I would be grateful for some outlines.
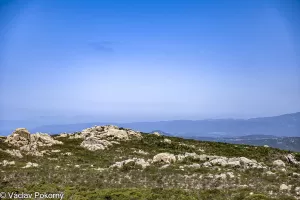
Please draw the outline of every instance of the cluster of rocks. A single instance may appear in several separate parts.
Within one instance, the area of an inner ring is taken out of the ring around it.
[[[21,168],[29,168],[36,167],[40,166],[36,163],[28,162],[29,163],[25,163],[27,164],[23,167]]]
[[[117,162],[110,167],[115,167],[120,168],[128,163],[133,162],[136,164],[134,165],[141,165],[142,167],[143,168],[147,168],[145,167],[150,166],[151,163],[167,163],[167,165],[165,167],[169,166],[169,164],[176,162],[176,158],[173,154],[167,153],[159,153],[152,158],[154,159],[149,159],[146,161],[142,158],[136,158],[128,159],[123,161]]]
[[[48,146],[48,147],[53,145],[56,144],[62,144],[62,142],[60,141],[54,140],[50,135],[43,133],[30,134],[30,133],[27,129],[23,128],[18,128],[10,135],[6,138],[5,142],[14,147],[16,147],[20,149],[18,150],[7,150],[7,153],[14,155],[18,157],[22,157],[21,151],[28,155],[39,156],[43,156],[43,153],[38,151],[38,147]]]
[[[187,147],[188,148],[195,149],[197,148],[193,145],[191,145],[183,143],[181,143],[181,142],[177,144],[180,146]],[[198,150],[203,152],[205,150],[200,149]]]
[[[184,159],[189,157],[195,160],[201,161],[205,162],[200,166],[207,167],[217,166],[228,167],[239,167],[247,169],[252,168],[260,169],[264,169],[268,168],[262,163],[258,163],[256,160],[252,160],[245,157],[237,157],[229,158],[222,156],[209,155],[203,154],[199,155],[195,153],[187,153],[183,154],[177,155],[177,160],[179,161],[183,161]]]
[[[285,193],[287,192],[291,192],[293,187],[293,185],[291,185],[281,184],[279,189],[280,191]],[[300,196],[300,187],[295,187],[294,190],[295,194],[298,196]]]
[[[64,138],[69,136],[71,134],[66,133],[62,133],[57,136],[54,138]]]
[[[227,173],[223,173],[214,175],[215,180],[216,179],[220,179],[224,180],[228,178],[232,179],[235,178],[234,173],[232,172],[225,172]]]
[[[4,161],[0,162],[0,166],[1,165],[5,167],[6,166],[15,165],[15,161],[11,161],[3,160]]]
[[[259,163],[255,160],[253,160],[243,157],[239,157],[229,158],[220,156],[216,156],[204,155],[206,154],[199,155],[195,153],[187,153],[174,156],[176,155],[169,153],[160,153],[156,155],[155,155],[152,160],[144,161],[144,159],[137,159],[139,158],[130,159],[123,161],[115,163],[113,166],[118,166],[120,167],[127,163],[132,161],[135,162],[140,163],[144,163],[143,166],[150,166],[147,164],[154,163],[162,163],[167,164],[162,167],[162,168],[166,168],[167,167],[171,164],[176,162],[177,161],[182,162],[184,159],[189,157],[194,159],[196,161],[194,162],[200,161],[198,162],[204,161],[204,163],[200,164],[201,163],[193,163],[192,165],[188,165],[182,166],[180,167],[189,167],[193,168],[208,167],[218,166],[225,167],[237,167],[247,169],[267,169],[267,167],[263,165],[265,164]]]
[[[142,137],[141,133],[140,132],[136,132],[130,129],[126,129],[120,128],[116,126],[110,125],[106,125],[108,126],[95,126],[91,128],[84,129],[81,134],[81,136],[84,140],[81,144],[81,146],[89,150],[93,151],[106,149],[114,144],[119,144],[119,141],[125,141],[133,139],[141,139]]]
[[[4,150],[0,149],[0,151],[7,153],[14,157],[23,158],[23,156],[20,151],[21,150],[13,149],[8,149]]]
[[[147,168],[145,167],[150,166],[150,164],[151,160],[145,161],[144,159],[140,158],[131,158],[133,159],[128,159],[123,161],[117,162],[109,167],[111,168],[115,168],[113,167],[121,168],[125,165],[131,162],[132,162],[136,165],[140,165],[143,168]]]
[[[138,151],[136,150],[133,151],[133,153],[136,153],[142,155],[148,155],[149,153],[139,149]]]
[[[91,151],[102,150],[103,150],[113,145],[113,143],[109,141],[105,140],[102,140],[95,137],[89,137],[85,139],[81,144],[81,146]]]
[[[236,157],[230,158],[218,156],[215,158],[211,158],[213,159],[204,163],[203,164],[204,167],[218,166],[227,167],[241,167],[245,169],[255,169],[253,168],[260,169],[266,169],[268,168],[261,163],[259,163],[255,160],[252,160],[245,157]]]
[[[79,132],[76,132],[72,133],[61,133],[57,136],[54,138],[61,138],[76,139],[81,139],[82,137],[81,133]]]
[[[74,155],[70,152],[64,152],[66,153],[61,153],[61,155],[65,156],[69,156]]]

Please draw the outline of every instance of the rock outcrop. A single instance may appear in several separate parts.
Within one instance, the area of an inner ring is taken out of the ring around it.
[[[23,168],[29,168],[36,167],[40,166],[36,163],[29,162],[27,163],[26,164]]]
[[[112,144],[112,143],[106,140],[101,140],[95,137],[89,137],[85,139],[81,144],[81,146],[91,151],[102,150],[103,150],[113,145]]]
[[[148,155],[149,153],[139,149],[138,151],[136,150],[133,152],[135,153],[143,155]]]
[[[195,153],[184,153],[186,154],[181,154],[177,155],[177,160],[179,161],[183,161],[184,159],[189,157],[195,160],[202,161],[207,161],[202,164],[203,167],[206,167],[218,166],[227,167],[241,167],[246,169],[251,168],[266,169],[266,167],[262,163],[258,163],[256,160],[252,160],[245,157],[237,157],[229,158],[222,156],[209,155],[203,154],[199,155]]]
[[[163,141],[164,143],[171,144],[172,143],[170,139],[165,138]]]
[[[23,128],[17,128],[11,135],[6,138],[5,142],[12,146],[19,148],[20,151],[26,152],[27,155],[40,156],[44,154],[38,151],[38,147],[49,146],[51,146],[55,144],[62,144],[62,142],[60,141],[54,140],[50,135],[43,133],[30,134],[30,133],[27,129]],[[13,151],[12,149],[10,152],[12,154],[16,154],[19,158],[22,154],[19,154],[18,150]]]
[[[6,142],[16,147],[22,147],[26,145],[29,145],[31,137],[30,138],[30,133],[27,129],[23,128],[17,128],[10,136],[9,135],[5,141]]]
[[[273,166],[278,167],[285,167],[285,163],[281,160],[276,160],[273,162]]]
[[[212,166],[235,167],[241,167],[245,169],[254,169],[252,168],[261,169],[266,169],[266,168],[262,163],[258,163],[256,160],[252,160],[245,157],[235,157],[231,158],[223,157],[219,157],[215,158],[210,161],[205,162],[203,165],[204,166],[208,167]]]
[[[57,136],[55,137],[58,138],[64,138],[69,136],[69,134],[67,133],[62,133]]]
[[[161,136],[161,134],[157,132],[153,132],[152,134],[156,136]]]
[[[83,138],[82,134],[78,133],[71,133],[73,134],[69,134],[69,139],[82,139]]]
[[[3,167],[11,165],[15,165],[15,161],[11,161],[3,160],[4,161],[0,162],[0,165],[5,166]]]
[[[215,179],[219,179],[226,180],[228,178],[233,179],[231,178],[235,178],[234,173],[232,172],[226,172],[228,173],[223,173],[215,175],[214,177]]]
[[[295,192],[297,196],[300,196],[300,187],[296,187],[295,190]]]
[[[81,144],[81,146],[87,149],[92,151],[101,150],[105,149],[114,144],[118,144],[118,141],[125,141],[133,139],[141,139],[142,137],[140,132],[136,132],[130,129],[127,129],[119,128],[116,126],[110,125],[106,125],[108,126],[95,126],[91,128],[84,129],[82,132],[81,136],[84,140]]]
[[[125,165],[131,162],[132,162],[136,165],[140,165],[143,168],[147,168],[145,167],[150,166],[150,163],[141,158],[131,158],[133,159],[128,159],[123,161],[117,162],[109,167],[111,168],[115,168],[113,167],[121,168]]]
[[[277,174],[270,171],[268,171],[267,170],[266,175],[271,176],[275,175]]]
[[[162,153],[155,155],[153,158],[153,162],[157,162],[170,163],[176,162],[176,158],[175,155],[168,153]]]
[[[21,150],[11,149],[8,149],[4,150],[0,150],[1,151],[9,154],[14,157],[23,158],[23,156],[20,151]]]
[[[281,184],[280,187],[280,191],[288,191],[289,192],[291,190],[292,186],[291,185],[287,186],[286,184]]]
[[[286,160],[290,163],[296,165],[300,165],[300,161],[297,161],[295,157],[293,156],[295,155],[289,154],[286,156]]]

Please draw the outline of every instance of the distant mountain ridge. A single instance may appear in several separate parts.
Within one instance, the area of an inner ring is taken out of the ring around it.
[[[217,138],[211,137],[187,137],[188,139],[192,139],[204,141],[220,142],[234,144],[241,144],[259,146],[263,146],[267,145],[270,147],[298,152],[300,152],[300,137],[278,137],[270,135],[250,135],[248,136],[235,137],[229,138],[230,137],[225,138],[221,138],[221,137]]]
[[[39,126],[35,128],[29,127],[30,132],[44,132],[54,134],[64,132],[74,132],[83,130],[84,128],[96,125],[102,125],[113,124],[122,127],[130,128],[144,132],[151,132],[154,130],[159,130],[166,133],[170,133],[175,136],[186,137],[237,137],[251,135],[272,135],[278,137],[288,136],[293,137],[300,136],[300,112],[287,114],[271,117],[267,117],[247,119],[226,119],[204,120],[180,120],[170,121],[148,122],[119,123],[107,122],[108,123],[99,122],[85,123],[71,124],[51,125]],[[2,134],[8,134],[11,132],[6,132],[2,131]],[[12,130],[18,127],[11,127]]]

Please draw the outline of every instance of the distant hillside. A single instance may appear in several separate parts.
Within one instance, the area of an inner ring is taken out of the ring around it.
[[[71,124],[51,125],[39,126],[35,128],[31,126],[27,126],[31,132],[43,132],[55,134],[63,132],[73,132],[80,131],[86,127],[97,125],[115,124],[117,126],[129,128],[145,132],[151,132],[154,130],[159,130],[166,133],[170,133],[173,135],[183,137],[232,137],[252,135],[272,135],[277,137],[286,136],[295,137],[300,136],[300,112],[296,113],[278,116],[248,119],[224,119],[202,120],[181,120],[169,121],[147,122],[120,123],[106,122],[99,122],[85,123]],[[5,122],[1,123],[5,129],[4,131],[1,125],[0,130],[0,134],[5,135],[9,134],[13,130],[18,127],[23,126],[21,122],[19,126],[10,122],[13,126],[5,125]]]
[[[179,120],[171,121],[149,122],[123,123],[124,124],[98,122],[77,124],[59,125],[55,125],[41,126],[30,130],[33,132],[38,132],[36,131],[51,133],[69,132],[80,131],[84,128],[95,125],[115,124],[118,126],[129,128],[145,132],[150,132],[154,130],[159,130],[163,132],[170,133],[174,135],[183,137],[188,136],[215,137],[228,137],[252,135],[263,135],[284,136],[300,136],[300,112],[296,113],[272,117],[256,118],[246,120],[240,119],[228,119],[206,120]]]
[[[224,138],[218,137],[220,138],[210,137],[189,137],[187,138],[205,141],[223,142],[227,143],[236,144],[244,144],[249,145],[262,146],[267,145],[274,148],[278,148],[280,149],[293,151],[300,152],[300,137],[280,137],[265,135],[266,136],[260,135],[249,135],[251,136],[247,136],[228,138]]]

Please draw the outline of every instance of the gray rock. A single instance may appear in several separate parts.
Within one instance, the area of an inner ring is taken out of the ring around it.
[[[169,163],[176,162],[176,158],[173,154],[167,153],[162,153],[155,155],[153,158],[153,162],[160,162]]]
[[[36,167],[40,166],[36,163],[29,162],[26,164],[27,165],[21,168],[29,168]]]
[[[80,146],[87,149],[91,151],[102,150],[103,150],[113,145],[112,144],[112,143],[106,140],[101,140],[94,137],[89,137],[87,138],[82,142]]]
[[[133,162],[137,165],[143,166],[141,167],[143,168],[147,168],[145,167],[150,166],[150,163],[149,162],[144,160],[145,159],[137,158],[131,158],[133,159],[128,159],[123,161],[117,162],[114,164],[110,166],[110,168],[114,168],[115,167],[120,168],[127,164],[131,162]]]
[[[295,190],[295,192],[297,196],[300,196],[300,187],[296,187]]]
[[[3,167],[10,165],[15,165],[15,161],[11,161],[3,160],[0,164],[1,165],[5,166]]]
[[[281,184],[280,187],[280,191],[290,191],[292,187],[291,185],[287,186],[286,184]]]
[[[285,167],[285,163],[281,160],[276,160],[273,162],[273,166],[278,167]]]
[[[23,156],[20,151],[21,150],[11,149],[7,149],[5,150],[0,150],[3,152],[10,154],[12,156],[20,158],[23,158]]]
[[[300,162],[296,160],[294,156],[292,154],[288,154],[286,157],[286,159],[289,163],[297,165],[300,165]]]

